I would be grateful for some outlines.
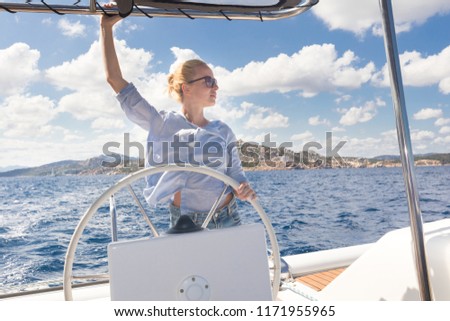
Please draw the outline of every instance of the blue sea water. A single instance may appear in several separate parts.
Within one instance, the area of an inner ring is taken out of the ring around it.
[[[248,172],[247,176],[258,194],[259,199],[271,220],[276,232],[282,255],[293,254],[373,242],[390,230],[408,226],[409,219],[402,173],[400,168],[373,168],[369,169],[343,169]],[[57,284],[61,282],[65,253],[72,234],[79,220],[92,203],[107,189],[123,176],[58,176],[54,177],[32,177],[0,178],[0,292],[7,292],[12,288],[28,286],[37,282],[52,280]],[[76,253],[74,268],[75,274],[82,274],[93,268],[95,273],[107,272],[106,246],[111,241],[110,232],[109,205],[104,203],[85,230]],[[450,166],[438,167],[419,167],[416,171],[422,213],[424,222],[450,217]],[[119,239],[151,236],[150,231],[128,192],[126,188],[116,195],[118,215]],[[169,224],[166,206],[162,205],[154,211],[149,210],[141,196],[142,203],[146,208],[152,221],[160,231],[166,230]],[[243,223],[259,222],[258,215],[247,202],[239,202]],[[133,188],[140,197],[144,182],[139,180]]]

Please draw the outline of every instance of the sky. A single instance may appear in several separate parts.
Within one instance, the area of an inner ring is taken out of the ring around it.
[[[127,17],[115,29],[116,45],[124,78],[134,83],[143,96],[158,109],[179,110],[181,106],[166,93],[167,77],[177,64],[187,59],[200,58],[210,65],[219,84],[218,98],[215,106],[206,110],[207,118],[225,120],[239,139],[260,143],[270,134],[270,140],[278,146],[288,143],[298,152],[309,142],[316,142],[318,153],[325,155],[327,133],[332,132],[332,149],[342,142],[346,142],[338,152],[340,156],[368,157],[399,154],[378,0],[321,0],[313,9],[297,17],[276,21],[229,21],[225,20]],[[22,13],[12,14],[0,11],[0,169],[11,166],[35,166],[67,159],[82,160],[103,154],[104,145],[115,141],[121,147],[110,151],[123,154],[125,146],[135,156],[138,148],[130,148],[127,140],[145,145],[146,132],[127,119],[105,79],[99,43],[99,16],[89,16]],[[413,150],[415,154],[450,153],[450,0],[395,0],[393,4],[397,36]]]

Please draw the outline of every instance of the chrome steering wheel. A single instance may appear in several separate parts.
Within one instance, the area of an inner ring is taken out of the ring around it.
[[[89,208],[80,220],[72,236],[65,258],[63,278],[63,283],[64,297],[67,302],[73,300],[72,289],[72,282],[75,277],[73,275],[73,266],[76,248],[84,230],[90,220],[100,207],[113,195],[120,190],[130,185],[137,180],[147,176],[164,172],[177,171],[183,171],[194,172],[207,175],[217,179],[230,186],[234,189],[238,189],[239,183],[233,179],[208,167],[178,166],[180,165],[166,165],[168,166],[142,169],[131,174],[122,179],[103,193]],[[265,227],[266,232],[268,235],[272,251],[273,269],[272,297],[275,301],[279,290],[281,270],[281,262],[280,253],[274,229],[267,215],[257,199],[249,201],[258,213]]]

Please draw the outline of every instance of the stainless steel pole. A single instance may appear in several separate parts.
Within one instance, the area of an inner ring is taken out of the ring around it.
[[[429,278],[424,240],[422,216],[419,204],[419,195],[416,186],[416,182],[414,168],[414,157],[412,151],[408,120],[406,108],[400,66],[396,38],[392,6],[391,0],[380,0],[380,7],[383,25],[385,47],[391,82],[391,89],[394,108],[396,119],[397,132],[404,179],[406,189],[413,243],[420,294],[422,300],[429,301],[433,300],[431,284]]]

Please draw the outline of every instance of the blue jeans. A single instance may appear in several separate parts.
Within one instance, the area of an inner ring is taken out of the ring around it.
[[[240,217],[238,212],[237,205],[235,197],[233,197],[231,201],[225,206],[220,209],[216,210],[207,227],[209,229],[225,228],[233,226],[241,225]],[[201,226],[207,217],[209,212],[193,212],[186,214],[199,226]],[[170,213],[170,220],[171,226],[174,226],[177,221],[181,215],[180,208],[170,203],[169,209]]]

